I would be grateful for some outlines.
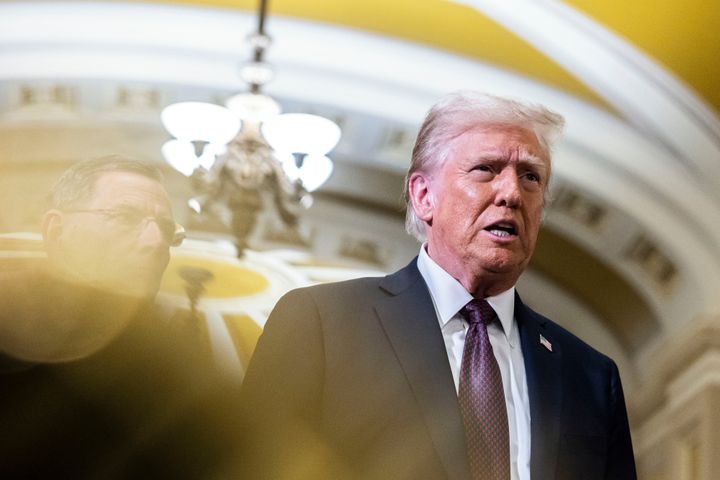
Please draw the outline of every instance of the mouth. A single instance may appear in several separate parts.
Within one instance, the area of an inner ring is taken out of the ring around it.
[[[513,238],[517,236],[518,230],[516,222],[507,220],[509,221],[500,221],[487,226],[483,229],[487,231],[496,237],[505,239],[509,239]]]

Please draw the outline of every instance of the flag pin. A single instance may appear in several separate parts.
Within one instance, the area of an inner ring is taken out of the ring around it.
[[[540,344],[544,346],[549,352],[553,352],[552,345],[541,333],[539,338]]]

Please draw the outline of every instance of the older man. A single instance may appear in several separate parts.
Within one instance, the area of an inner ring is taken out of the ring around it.
[[[0,478],[204,478],[222,468],[231,433],[222,408],[233,394],[214,369],[205,343],[182,317],[168,318],[153,303],[169,259],[169,247],[181,241],[181,231],[174,221],[169,197],[161,182],[162,176],[156,168],[131,159],[113,157],[77,163],[62,175],[50,194],[51,207],[43,218],[42,233],[49,261],[39,270],[4,273],[0,280]]]
[[[50,261],[56,272],[65,275],[67,279],[96,288],[139,297],[154,298],[169,259],[169,246],[179,244],[182,238],[174,219],[169,197],[162,184],[162,175],[155,167],[129,159],[110,158],[76,164],[61,176],[50,195],[51,209],[45,213],[42,226],[43,239]]]
[[[369,278],[296,290],[285,296],[271,314],[245,378],[243,407],[258,438],[247,458],[257,461],[255,473],[266,478],[307,477],[389,479],[480,479],[505,480],[596,479],[615,480],[636,478],[622,387],[615,364],[559,326],[522,304],[514,286],[530,260],[539,230],[551,168],[551,144],[562,128],[562,117],[541,107],[469,92],[449,95],[432,108],[420,129],[406,183],[408,230],[424,242],[417,258],[401,270],[384,278]]]
[[[117,157],[109,157],[75,164],[60,177],[50,194],[50,208],[43,217],[42,232],[48,262],[39,271],[18,273],[18,278],[8,278],[1,299],[8,303],[2,314],[6,319],[0,326],[0,349],[18,358],[33,361],[61,361],[81,358],[92,353],[114,339],[140,311],[152,303],[169,260],[169,246],[180,242],[168,195],[162,184],[162,175],[156,168],[135,160]],[[7,289],[21,289],[15,294],[10,294]]]

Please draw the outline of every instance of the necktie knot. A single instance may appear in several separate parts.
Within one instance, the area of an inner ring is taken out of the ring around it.
[[[474,299],[469,302],[461,309],[461,313],[470,325],[481,323],[487,326],[498,317],[495,312],[488,302],[482,299]]]

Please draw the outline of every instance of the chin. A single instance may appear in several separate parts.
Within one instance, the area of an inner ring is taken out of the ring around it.
[[[483,262],[483,271],[499,275],[505,275],[519,277],[526,265],[525,261],[520,262],[516,259],[497,259],[497,258],[490,261]]]
[[[153,300],[159,291],[160,282],[152,280],[144,281],[137,280],[133,283],[117,282],[113,288],[113,292],[123,296],[146,300]]]

